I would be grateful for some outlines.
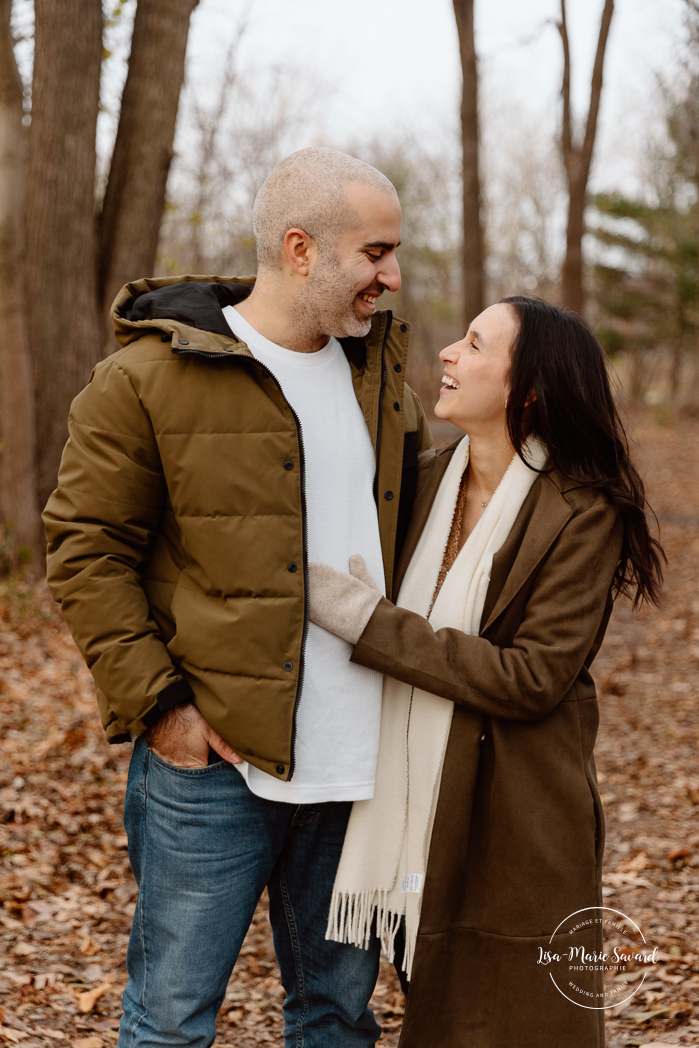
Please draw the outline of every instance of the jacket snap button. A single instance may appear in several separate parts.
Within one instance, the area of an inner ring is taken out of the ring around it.
[[[394,497],[394,493],[391,491],[386,491],[384,495],[384,498],[388,501],[392,500]]]
[[[277,764],[276,766],[276,770],[279,775],[283,774],[285,770],[285,766],[282,764]]]
[[[287,570],[291,573],[295,573],[298,569],[297,565],[292,562],[287,565]]]
[[[394,402],[393,407],[395,411],[400,411],[400,403],[398,402]]]
[[[405,333],[408,329],[406,324],[401,324],[400,327],[401,332]]]
[[[288,471],[293,470],[294,466],[294,463],[290,460],[288,460],[283,463],[284,469]]]
[[[291,671],[293,668],[293,663],[290,661],[285,661],[283,664],[283,670],[287,672]]]
[[[190,343],[186,340],[179,339],[178,342],[179,345],[188,346],[189,344]]]
[[[393,365],[394,369],[399,374],[402,370],[402,365],[399,363],[397,363]]]

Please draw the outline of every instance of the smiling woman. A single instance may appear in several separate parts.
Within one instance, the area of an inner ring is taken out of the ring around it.
[[[512,459],[513,450],[504,425],[511,360],[511,349],[517,334],[516,316],[511,308],[501,303],[487,308],[474,322],[462,340],[443,350],[439,355],[445,366],[439,400],[434,409],[437,417],[451,422],[469,435],[471,446],[468,474],[468,483],[464,485],[461,540],[462,544],[478,522]]]
[[[449,448],[423,453],[413,516],[397,571],[393,604],[373,589],[359,558],[352,558],[350,576],[324,565],[311,565],[311,619],[355,644],[351,662],[385,673],[379,755],[374,798],[354,805],[335,885],[329,927],[331,937],[359,945],[375,920],[389,956],[395,954],[411,987],[400,1045],[421,1048],[427,1043],[482,1048],[603,1048],[603,975],[586,971],[584,992],[599,1005],[581,1009],[561,996],[536,960],[538,947],[565,952],[572,946],[598,951],[601,932],[593,922],[564,937],[552,934],[568,913],[600,905],[604,828],[593,754],[599,712],[590,667],[601,644],[616,595],[627,591],[638,600],[658,601],[663,552],[648,530],[644,488],[629,456],[624,430],[613,399],[602,350],[582,317],[537,300],[515,297],[492,306],[475,319],[465,337],[439,354],[445,368],[436,414],[458,425],[466,434]]]

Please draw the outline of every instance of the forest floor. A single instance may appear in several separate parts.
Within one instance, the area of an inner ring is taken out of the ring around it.
[[[30,1048],[47,1044],[102,1048],[116,1042],[125,973],[124,960],[136,894],[128,860],[121,811],[131,746],[108,747],[101,738],[91,681],[44,586],[6,583],[0,593],[0,1040]],[[604,884],[607,903],[635,920],[658,953],[639,994],[607,1015],[609,1048],[645,1045],[699,1044],[699,537],[699,422],[659,427],[643,416],[636,419],[636,435],[670,563],[663,608],[634,615],[625,601],[616,607],[604,646],[594,668],[600,689],[602,720],[596,758],[608,825]],[[241,1048],[282,1043],[281,991],[263,899],[244,946],[219,1017],[219,1044]],[[384,962],[372,1004],[384,1031],[381,1046],[397,1046],[404,1001],[391,966]]]

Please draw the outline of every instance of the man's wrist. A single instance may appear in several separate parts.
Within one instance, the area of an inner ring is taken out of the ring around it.
[[[194,693],[190,685],[185,679],[182,678],[173,682],[158,693],[156,700],[157,706],[161,712],[165,712],[174,706],[188,703],[194,699]]]
[[[146,728],[144,735],[147,741],[155,727],[169,711],[178,708],[184,708],[194,702],[194,693],[190,686],[183,678],[170,684],[158,694],[155,705],[141,718]]]

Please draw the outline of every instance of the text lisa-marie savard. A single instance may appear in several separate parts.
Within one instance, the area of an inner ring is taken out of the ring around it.
[[[549,951],[545,951],[542,947],[538,948],[537,964],[544,964],[559,963],[565,959],[570,962],[576,961],[583,965],[608,964],[613,966],[632,960],[638,963],[651,964],[657,963],[658,947],[654,948],[651,953],[644,953],[640,952],[626,953],[618,947],[614,947],[612,953],[600,952],[589,952],[582,946],[568,948],[567,955]]]

